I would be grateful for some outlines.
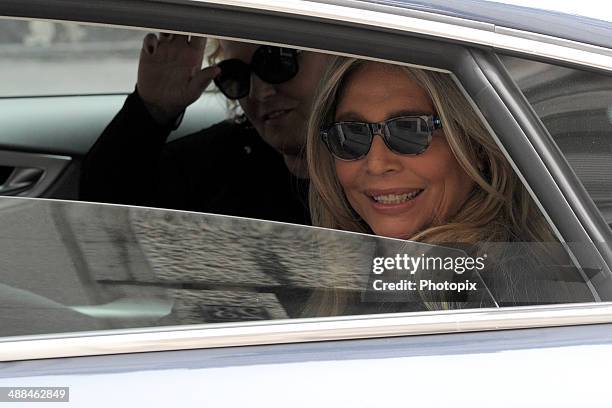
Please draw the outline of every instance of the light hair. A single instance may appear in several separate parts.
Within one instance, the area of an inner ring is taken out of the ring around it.
[[[446,140],[453,155],[461,167],[474,182],[475,187],[461,208],[447,220],[439,219],[422,231],[417,232],[410,240],[431,243],[458,242],[474,244],[484,242],[555,241],[547,223],[509,163],[449,74],[428,70],[387,64],[388,69],[395,69],[406,74],[427,92],[442,123]],[[367,64],[381,64],[376,62],[336,56],[321,80],[308,125],[307,156],[311,185],[309,198],[311,215],[314,225],[330,228],[368,233],[372,232],[370,228],[351,207],[343,192],[335,171],[334,160],[320,137],[320,129],[333,122],[338,99],[344,86],[352,74]]]
[[[206,54],[205,52],[207,63],[211,66],[216,64],[220,62],[223,58],[223,52],[220,40],[215,38],[207,38]]]
[[[222,40],[214,38],[208,38],[207,42],[205,57],[209,67],[217,64],[225,58]],[[237,100],[226,99],[226,106],[231,121],[241,124],[246,122],[246,118]]]

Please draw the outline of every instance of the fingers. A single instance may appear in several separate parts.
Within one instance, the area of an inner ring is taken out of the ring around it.
[[[140,57],[140,64],[147,66],[154,62],[166,70],[182,70],[185,83],[189,80],[201,69],[206,41],[206,37],[190,37],[183,35],[167,33],[161,33],[157,36],[151,33],[146,35],[144,39]]]
[[[143,41],[143,51],[149,55],[153,55],[158,48],[161,47],[165,48],[167,45],[171,45],[176,48],[183,48],[188,47],[195,50],[204,51],[207,41],[206,37],[192,36],[181,35],[169,33],[159,32],[159,39],[155,34],[151,33],[146,35]]]
[[[158,44],[158,40],[157,38],[154,34],[150,33],[145,36],[145,37],[143,41],[143,50],[146,54],[150,55],[154,54],[156,49],[157,49]]]
[[[160,32],[160,42],[165,43],[172,44],[172,46],[181,47],[185,47],[190,45],[190,40],[197,37],[191,37],[186,35],[167,33]]]
[[[199,96],[206,88],[215,77],[220,74],[221,71],[219,67],[215,66],[211,66],[197,71],[193,76],[190,82],[189,87],[191,91]]]
[[[192,48],[200,50],[204,50],[206,45],[207,40],[206,37],[202,37],[192,36],[190,37],[189,46]]]
[[[164,50],[170,58],[184,58],[191,59],[192,52],[190,52],[192,49],[189,42],[189,36],[177,34],[165,34],[161,37],[162,33],[160,33],[160,48],[164,49]],[[198,69],[201,65],[201,60],[198,67]]]
[[[160,33],[160,42],[166,43],[170,43],[182,46],[186,45],[192,48],[204,50],[207,41],[206,37],[176,34],[166,33]]]
[[[170,33],[160,32],[159,35],[159,41],[162,42],[171,42],[174,38],[174,34]]]

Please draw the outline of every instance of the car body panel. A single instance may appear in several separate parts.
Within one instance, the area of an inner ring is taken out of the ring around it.
[[[194,0],[177,2],[169,1],[109,0],[102,6],[94,1],[73,2],[66,0],[55,0],[51,2],[40,0],[29,0],[27,4],[13,0],[0,4],[0,15],[54,19],[61,20],[69,16],[75,21],[112,24],[122,26],[133,26],[157,30],[179,31],[232,38],[276,42],[283,36],[289,44],[300,45],[305,44],[316,49],[334,50],[333,36],[319,37],[320,29],[314,28],[311,23],[322,27],[331,22],[331,31],[357,25],[364,27],[372,26],[386,31],[411,32],[418,35],[507,50],[520,54],[552,59],[567,64],[589,65],[596,69],[612,72],[612,52],[608,48],[540,34],[534,32],[509,29],[499,30],[487,23],[473,27],[468,23],[461,25],[437,21],[440,15],[424,13],[416,18],[402,15],[392,8],[384,13],[361,8],[361,12],[355,13],[355,8],[333,4],[320,3],[314,8],[312,2],[301,0],[291,0],[281,3],[270,0]],[[138,7],[138,14],[124,12],[131,7]],[[345,47],[349,44],[343,40],[340,48],[342,52],[349,52]],[[292,24],[285,24],[290,19]],[[238,19],[243,25],[237,24]]]
[[[333,4],[344,4],[358,8],[365,8],[372,5],[385,6],[434,14],[493,25],[495,31],[501,27],[535,33],[558,38],[562,38],[580,43],[589,44],[612,49],[612,22],[584,16],[571,15],[553,10],[546,10],[534,7],[528,7],[492,1],[472,0],[362,0],[355,1],[346,0],[335,0]]]
[[[71,405],[94,407],[138,405],[195,407],[204,405],[225,406],[283,407],[289,404],[298,407],[348,405],[358,407],[391,406],[415,403],[424,407],[454,406],[459,407],[554,407],[599,406],[608,399],[606,367],[612,362],[612,325],[584,326],[393,338],[199,350],[40,360],[1,364],[0,386],[69,386]]]
[[[165,217],[199,226],[182,212],[19,198],[0,200],[3,227],[3,269],[14,274],[3,281],[3,300],[33,318],[23,318],[13,334],[27,334],[36,322],[48,325],[37,333],[58,333],[57,324],[70,323],[74,333],[54,340],[65,348],[56,354],[4,357],[0,367],[0,386],[69,386],[73,406],[146,405],[159,406],[294,406],[331,405],[375,406],[396,405],[488,407],[493,406],[600,406],[610,400],[605,369],[612,361],[612,320],[607,303],[588,314],[589,305],[563,305],[554,319],[533,307],[531,320],[481,327],[476,323],[488,313],[502,315],[503,309],[466,311],[427,315],[426,330],[409,337],[410,315],[391,329],[376,327],[374,315],[346,321],[319,337],[281,318],[269,324],[244,325],[263,340],[265,328],[271,336],[256,346],[243,343],[258,337],[242,335],[231,324],[219,323],[217,339],[186,338],[195,330],[193,326],[170,326],[157,344],[154,337],[128,344],[135,349],[105,348],[103,339],[121,342],[109,321],[89,319],[107,313],[117,296],[97,290],[95,272],[122,272],[121,285],[152,268],[141,243],[147,239],[126,229],[140,213],[143,227]],[[554,14],[549,25],[530,26],[548,13],[498,5],[487,8],[483,2],[326,2],[327,6],[343,5],[347,16],[352,7],[392,12],[404,7],[410,16],[367,21],[371,14],[360,14],[361,20],[342,20],[342,13],[322,18],[309,2],[311,14],[303,16],[290,5],[304,2],[268,2],[228,1],[122,1],[10,0],[0,3],[0,15],[137,26],[285,44],[426,66],[452,72],[504,151],[565,242],[575,240],[585,245],[574,257],[595,292],[609,290],[611,258],[608,227],[555,145],[496,57],[499,50],[612,73],[608,23],[582,19],[570,28],[563,26],[573,18]],[[3,150],[84,156],[125,96],[87,96],[82,108],[70,112],[48,103],[51,99],[1,98],[0,103],[19,111],[3,119],[9,124],[0,140]],[[44,338],[6,337],[1,342],[27,350],[44,347]],[[54,119],[55,128],[39,127],[36,138],[26,141],[32,114]],[[150,248],[182,235],[162,231]],[[476,322],[468,334],[458,318],[470,314]],[[72,174],[65,171],[63,183],[74,183],[78,167],[72,166]],[[276,259],[265,251],[260,261],[269,268]],[[52,99],[76,107],[68,95]],[[180,254],[176,263],[190,264],[189,255]],[[141,334],[145,323],[122,334]],[[278,328],[295,331],[285,336],[272,332]],[[436,334],[436,324],[445,325],[445,334]],[[51,317],[39,312],[44,309],[60,313]],[[125,292],[141,294],[136,284]],[[157,311],[148,303],[139,311]],[[430,29],[434,20],[447,26]],[[194,129],[206,125],[188,120]],[[78,334],[85,326],[97,331]],[[463,19],[464,26],[447,29]],[[380,330],[368,337],[363,330]],[[306,250],[309,260],[321,261]],[[272,273],[278,280],[287,276]],[[412,322],[424,316],[414,314]]]

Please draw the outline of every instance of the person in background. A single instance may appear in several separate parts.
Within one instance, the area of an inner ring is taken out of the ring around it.
[[[217,64],[201,69],[207,38],[163,34],[145,36],[140,57],[136,90],[131,94],[85,158],[82,166],[80,196],[82,200],[159,207],[231,215],[304,224],[310,224],[307,202],[308,174],[304,151],[306,126],[314,91],[330,57],[322,54],[272,46],[221,40],[214,55],[225,58]],[[244,114],[168,143],[166,139],[178,126],[186,108],[198,99],[213,79],[222,93],[231,100],[237,100]]]

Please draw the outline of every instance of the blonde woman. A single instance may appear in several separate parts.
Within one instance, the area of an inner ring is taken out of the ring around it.
[[[314,225],[425,242],[463,242],[554,241],[544,219],[504,156],[450,76],[445,73],[339,57],[331,65],[324,77],[315,100],[309,125],[307,146],[311,179],[310,206]]]
[[[224,40],[218,41],[211,59],[215,64],[201,70],[207,38],[168,34],[145,36],[140,56],[136,89],[128,98],[86,157],[82,166],[80,198],[84,200],[151,206],[306,224],[310,224],[307,205],[308,177],[304,152],[307,123],[314,91],[330,57],[324,54],[281,47]],[[181,138],[166,142],[172,130],[177,127],[186,108],[197,100],[212,81],[221,92],[245,113],[240,119],[231,118]]]
[[[585,285],[574,285],[580,278],[573,269],[556,265],[571,265],[565,253],[557,243],[544,218],[506,159],[450,76],[439,72],[347,58],[337,57],[324,75],[314,102],[312,115],[308,127],[307,155],[311,179],[310,198],[311,217],[314,225],[427,243],[459,243],[469,245],[472,256],[489,254],[482,277],[479,298],[471,299],[447,293],[421,294],[423,308],[473,307],[477,305],[509,305],[592,300]],[[344,314],[351,301],[332,291],[315,299],[320,306],[314,314]],[[383,303],[377,308],[381,311],[404,310],[404,305]]]

